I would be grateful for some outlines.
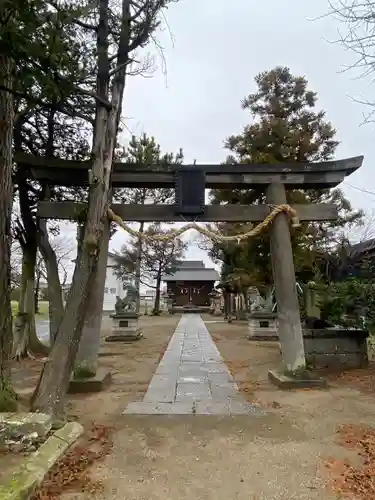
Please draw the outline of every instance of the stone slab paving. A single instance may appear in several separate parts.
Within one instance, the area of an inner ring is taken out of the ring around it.
[[[167,349],[151,381],[143,401],[130,403],[125,409],[124,414],[168,414],[180,415],[184,414],[229,415],[247,414],[252,415],[264,415],[263,411],[245,401],[239,391],[237,386],[228,370],[201,317],[196,314],[184,314],[181,319],[171,339]]]

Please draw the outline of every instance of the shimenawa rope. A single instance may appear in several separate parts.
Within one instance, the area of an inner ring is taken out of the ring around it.
[[[107,213],[110,220],[114,222],[132,236],[140,238],[146,241],[168,241],[179,237],[188,230],[193,229],[197,231],[201,234],[217,242],[229,242],[234,241],[239,243],[244,240],[258,235],[267,228],[278,215],[284,212],[289,216],[292,222],[292,227],[300,227],[299,219],[296,211],[289,204],[282,204],[277,206],[269,205],[272,210],[263,221],[253,228],[246,232],[233,235],[226,236],[217,231],[213,231],[205,227],[200,226],[195,222],[191,222],[178,229],[171,229],[167,234],[151,235],[144,232],[138,232],[125,223],[121,217],[119,216],[109,207]]]

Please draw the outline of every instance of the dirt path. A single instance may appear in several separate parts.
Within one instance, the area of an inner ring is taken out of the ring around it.
[[[245,339],[246,327],[235,324],[213,323],[210,316],[206,324],[224,359],[247,399],[262,406],[267,414],[261,417],[237,416],[225,417],[193,415],[150,416],[120,415],[127,402],[141,399],[150,378],[179,318],[154,318],[145,329],[147,338],[144,342],[132,345],[116,364],[114,386],[106,393],[72,401],[76,417],[88,425],[91,417],[101,424],[114,426],[113,445],[106,449],[107,456],[93,464],[89,473],[90,481],[73,483],[71,491],[64,490],[61,500],[102,500],[106,499],[147,500],[179,500],[195,498],[201,500],[332,500],[345,497],[336,495],[331,488],[332,472],[325,465],[330,458],[332,466],[348,461],[359,466],[358,452],[337,444],[337,429],[344,424],[359,424],[366,426],[372,425],[375,408],[375,398],[346,386],[337,385],[325,391],[279,391],[267,382],[268,368],[278,366],[279,355],[277,345],[255,344]],[[117,357],[102,357],[103,362],[113,366]],[[349,498],[372,500],[375,496],[349,496]]]

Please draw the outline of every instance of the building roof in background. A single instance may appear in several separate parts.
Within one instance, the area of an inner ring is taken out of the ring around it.
[[[116,265],[121,263],[121,262],[126,259],[122,256],[112,252],[108,252],[108,259],[113,259],[116,263]],[[108,265],[108,261],[107,263],[107,267],[114,267],[112,263],[112,266]]]
[[[108,251],[108,257],[114,258],[114,259],[118,260],[122,260],[123,258],[122,256],[112,252]]]
[[[177,265],[178,269],[203,269],[206,267],[205,266],[203,261],[199,261],[185,260],[187,261],[182,261]]]
[[[183,281],[185,282],[190,281],[219,281],[220,278],[218,272],[214,269],[205,269],[201,270],[182,270],[170,275],[163,275],[162,280],[166,282]]]
[[[216,270],[212,268],[205,268],[204,261],[183,261],[178,264],[176,272],[169,274],[164,274],[162,277],[162,281],[168,282],[181,281],[187,282],[190,281],[211,281],[215,282],[220,280],[220,276]]]
[[[355,257],[370,251],[375,250],[375,238],[373,238],[353,245],[351,245],[351,249],[350,256]]]
[[[119,263],[124,259],[124,257],[115,253],[108,251],[108,255],[107,253],[108,258],[111,258],[115,260]],[[71,262],[76,263],[76,259],[77,261],[76,257],[74,260],[73,258]]]

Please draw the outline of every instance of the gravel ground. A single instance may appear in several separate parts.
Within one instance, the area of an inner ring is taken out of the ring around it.
[[[375,408],[375,398],[350,387],[336,384],[323,391],[279,391],[269,384],[267,378],[268,369],[278,365],[279,357],[277,346],[273,344],[255,344],[246,340],[246,325],[207,322],[207,326],[225,361],[247,399],[262,406],[268,414],[263,417],[163,416],[111,416],[115,426],[113,448],[105,459],[94,464],[90,471],[90,477],[102,487],[94,492],[74,492],[63,494],[63,500],[109,499],[150,500],[167,499],[238,500],[330,500],[342,498],[334,493],[331,486],[331,476],[325,464],[329,460],[360,464],[357,452],[337,444],[337,431],[342,424],[359,424],[366,426],[372,425]],[[117,408],[124,407],[130,398],[139,399],[140,393],[117,400]],[[133,382],[139,379],[138,371],[144,362],[140,360],[138,367],[133,366],[132,372]],[[350,497],[360,499],[367,497]]]

